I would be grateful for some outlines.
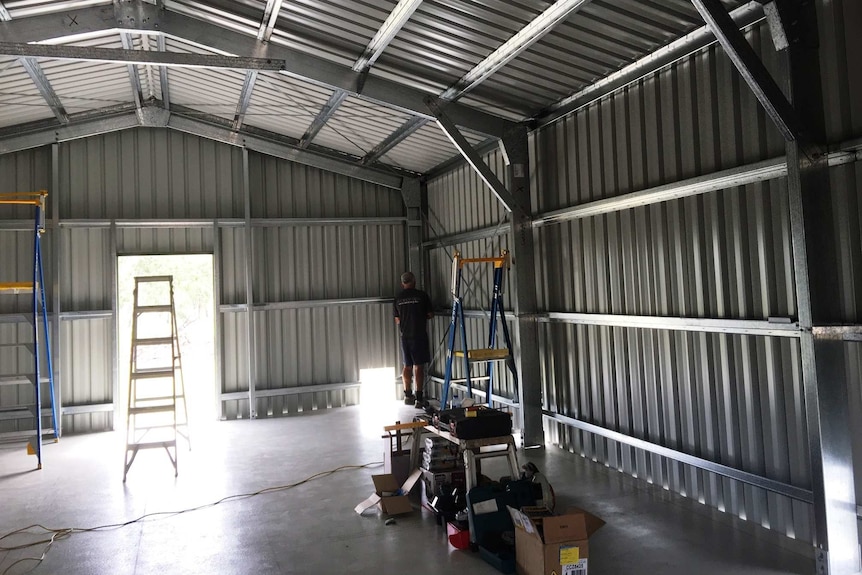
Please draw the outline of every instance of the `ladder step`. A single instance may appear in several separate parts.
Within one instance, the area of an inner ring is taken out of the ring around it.
[[[174,377],[174,368],[159,368],[157,369],[142,369],[130,375],[130,378],[135,380],[144,379],[150,379],[169,378]]]
[[[168,282],[173,280],[173,276],[168,275],[164,276],[143,276],[135,277],[136,283],[145,283]]]
[[[508,359],[510,354],[508,349],[495,349],[489,348],[487,349],[483,349],[467,350],[467,356],[468,360],[475,361],[496,361]],[[456,351],[455,356],[460,357],[464,357],[464,351]]]
[[[174,438],[174,440],[141,442],[137,443],[131,443],[127,444],[127,452],[131,450],[147,449],[154,448],[163,448],[172,447],[176,448],[176,441]]]
[[[175,409],[175,404],[171,403],[166,405],[159,405],[140,407],[133,407],[129,409],[129,414],[147,414],[154,413],[173,412]]]
[[[18,374],[16,375],[8,375],[0,376],[0,386],[5,385],[12,385],[33,384],[35,380],[35,374]],[[50,378],[46,377],[40,377],[40,383],[46,383],[50,382]]]
[[[172,344],[174,340],[172,336],[167,337],[145,338],[140,338],[132,340],[133,345],[168,345]]]
[[[0,293],[5,293],[14,295],[19,294],[32,293],[34,288],[33,282],[6,282],[4,283],[0,283]]]
[[[134,309],[134,313],[138,315],[145,313],[169,313],[172,311],[172,307],[169,303],[168,305],[158,305],[136,306]]]
[[[152,402],[168,402],[166,401],[175,402],[175,396],[154,396],[152,397],[139,397],[135,398],[136,401],[141,403]],[[183,396],[177,394],[176,399],[183,399]],[[141,407],[143,405],[136,405],[137,407]]]

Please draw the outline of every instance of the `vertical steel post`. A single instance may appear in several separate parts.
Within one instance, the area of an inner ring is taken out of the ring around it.
[[[35,209],[33,266],[32,301],[32,328],[35,364],[34,374],[35,378],[35,406],[34,410],[36,426],[35,449],[37,460],[37,469],[42,469],[42,427],[41,382],[41,358],[39,340],[39,331],[38,296],[40,287],[39,282],[40,255],[39,251],[40,241],[39,223],[41,208],[37,205]]]
[[[407,231],[406,238],[407,244],[408,266],[417,278],[417,285],[425,286],[425,273],[423,241],[422,196],[422,187],[419,179],[413,178],[403,178],[401,192],[407,212]]]
[[[53,316],[54,320],[52,325],[53,357],[53,382],[56,411],[57,438],[62,436],[62,392],[60,363],[62,346],[61,339],[61,256],[63,245],[60,224],[59,159],[59,145],[55,142],[51,147],[51,185],[49,192],[52,208],[52,290]]]
[[[531,214],[530,170],[527,126],[522,124],[504,136],[502,140],[509,159],[508,172],[508,186],[518,206],[512,211],[511,236],[512,267],[517,295],[514,312],[516,319],[514,335],[520,358],[520,373],[518,379],[518,394],[521,410],[522,441],[524,446],[544,446],[542,410],[542,388],[540,378],[537,322],[534,315],[537,308],[534,244]]]
[[[843,340],[817,337],[814,332],[816,326],[849,320],[841,307],[840,286],[833,280],[837,262],[837,241],[832,233],[833,218],[829,169],[825,153],[818,147],[826,142],[825,126],[817,33],[817,14],[813,2],[794,1],[780,5],[781,15],[792,40],[786,51],[787,88],[796,109],[806,111],[802,138],[786,143],[792,248],[799,322],[801,332],[800,345],[812,482],[817,574],[850,575],[861,571],[851,442],[849,437],[848,386],[845,364],[845,344]]]
[[[111,302],[111,331],[110,336],[112,383],[112,396],[114,407],[114,413],[111,429],[116,429],[116,422],[123,420],[121,411],[122,407],[119,377],[119,341],[118,280],[118,244],[116,220],[111,220],[109,235],[109,246],[110,252],[108,266],[110,270]]]
[[[222,252],[221,247],[221,229],[217,217],[213,221],[213,264],[214,326],[214,390],[213,400],[215,401],[216,412],[221,420],[225,418],[224,403],[221,399],[221,394],[224,388],[224,380],[222,355],[223,317],[220,307],[222,302],[221,287]]]
[[[256,409],[256,337],[254,317],[253,266],[254,251],[253,246],[253,230],[251,222],[251,199],[248,148],[242,148],[242,167],[243,189],[245,208],[245,218],[244,225],[246,244],[246,254],[244,270],[246,284],[247,336],[248,370],[249,418],[254,420],[257,416]]]

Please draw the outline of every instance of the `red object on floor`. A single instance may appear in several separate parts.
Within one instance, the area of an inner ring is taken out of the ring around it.
[[[457,525],[451,522],[447,522],[447,532],[449,543],[454,547],[458,549],[468,549],[470,545],[470,537],[469,530],[465,528],[463,529]]]

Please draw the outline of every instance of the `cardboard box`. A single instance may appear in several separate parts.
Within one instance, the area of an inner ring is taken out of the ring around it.
[[[520,510],[508,507],[515,527],[516,557],[516,572],[520,575],[588,575],[589,537],[604,524],[603,520],[581,509],[571,508],[561,515],[554,515],[545,508],[525,507]]]
[[[387,515],[398,515],[412,512],[413,508],[408,496],[413,487],[421,476],[421,471],[416,469],[400,487],[393,474],[372,475],[375,492],[353,509],[359,514],[376,505]]]

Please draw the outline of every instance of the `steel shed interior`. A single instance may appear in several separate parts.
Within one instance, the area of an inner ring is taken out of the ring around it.
[[[44,257],[62,432],[71,436],[123,428],[117,350],[117,259],[120,255],[213,253],[215,270],[217,402],[222,419],[264,419],[357,404],[360,370],[400,364],[390,305],[402,270],[413,269],[437,308],[430,339],[440,341],[449,324],[451,258],[455,250],[472,258],[511,251],[513,262],[505,297],[518,358],[519,381],[505,377],[493,391],[493,404],[513,410],[523,444],[563,450],[810,546],[819,573],[841,575],[860,572],[858,495],[862,488],[862,361],[862,202],[862,3],[852,0],[399,0],[3,0],[0,4],[0,192],[49,191]],[[32,220],[24,208],[0,206],[0,281],[32,274]],[[27,297],[0,297],[0,345],[29,338]],[[484,293],[464,297],[470,338],[481,339],[486,325]],[[0,377],[17,372],[25,361],[18,351],[0,347]],[[0,407],[23,402],[26,391],[0,384]],[[26,432],[28,423],[0,417],[0,432]],[[430,368],[439,394],[445,358],[438,354]]]

